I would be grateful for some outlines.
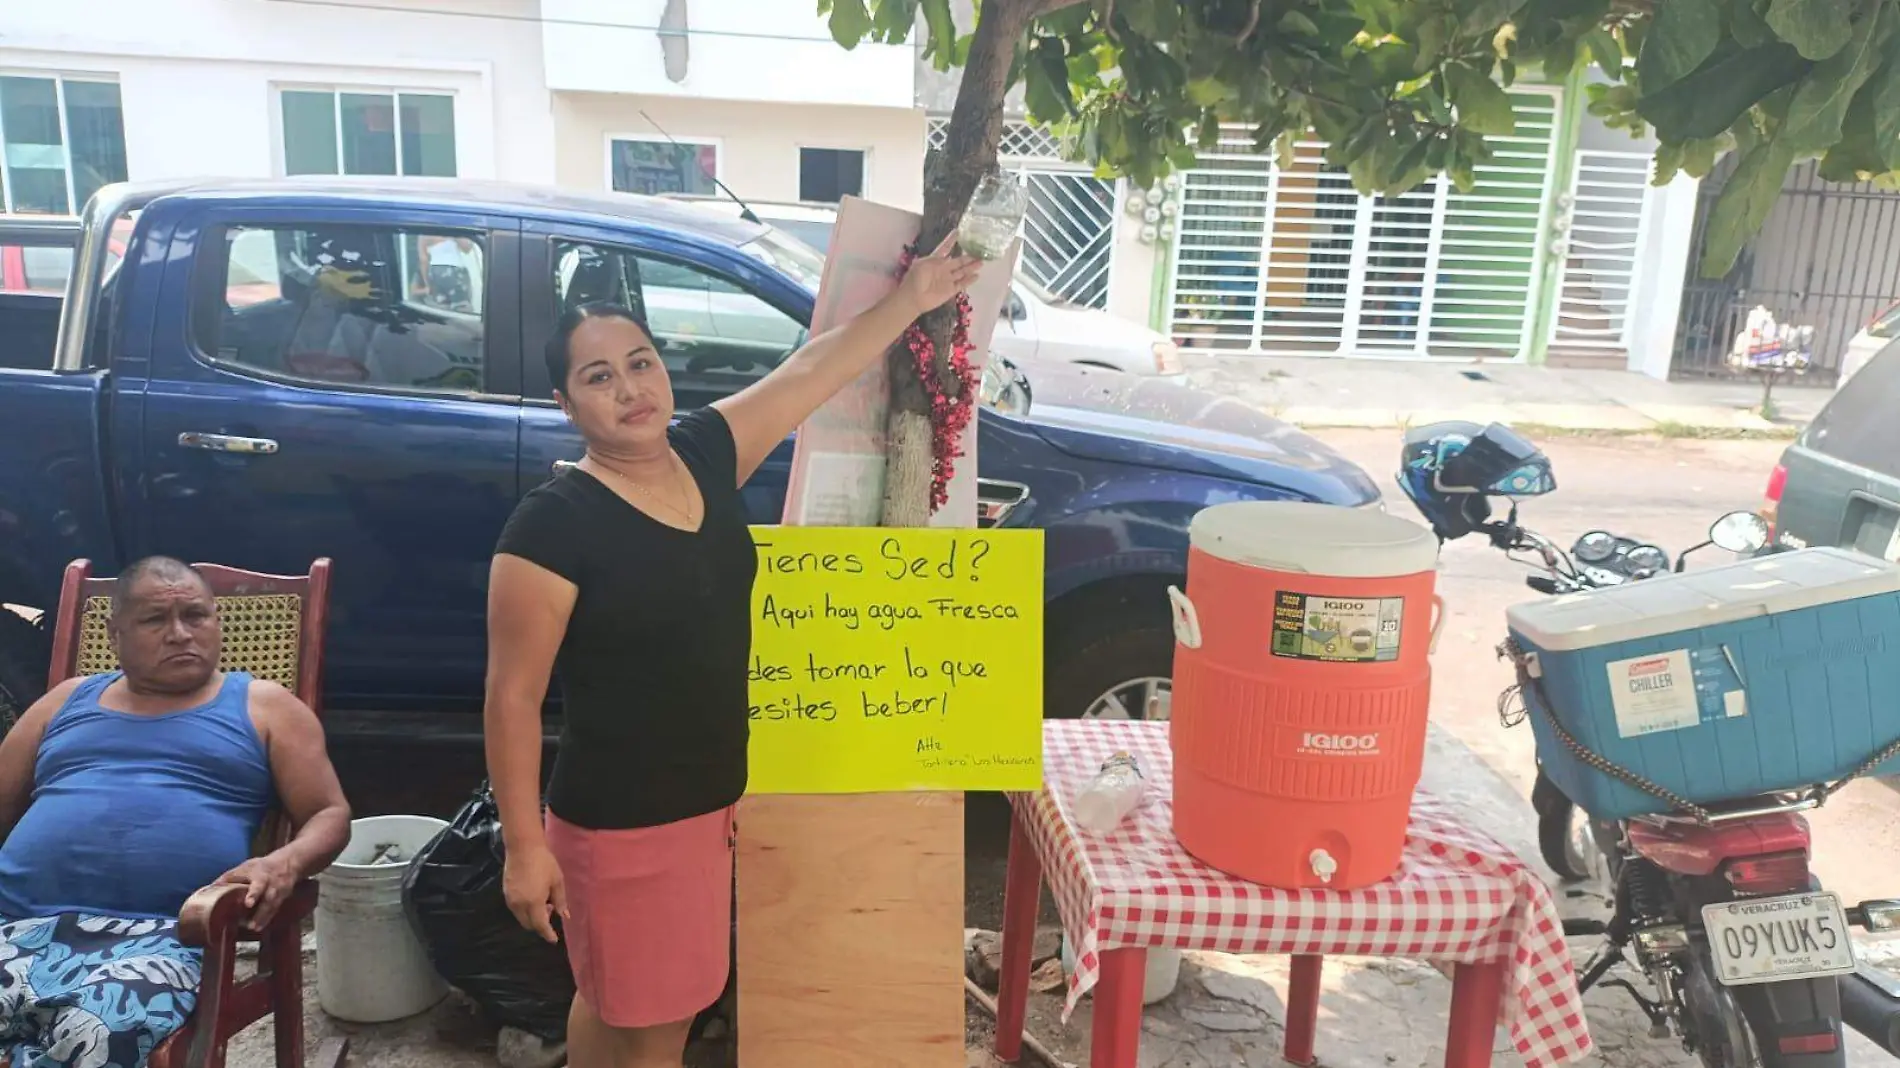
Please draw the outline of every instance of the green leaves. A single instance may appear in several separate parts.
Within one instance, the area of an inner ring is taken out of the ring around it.
[[[1031,118],[1040,124],[1049,124],[1069,117],[1073,110],[1073,105],[1063,43],[1057,38],[1037,37],[1031,45],[1029,61],[1025,69],[1025,97]]]
[[[927,49],[935,70],[946,71],[957,61],[960,41],[948,0],[922,0],[921,8],[929,37]],[[879,12],[880,16],[906,5],[886,1]]]
[[[1777,137],[1797,154],[1822,152],[1841,138],[1843,123],[1853,99],[1880,63],[1880,50],[1894,28],[1893,9],[1877,3],[1869,6],[1869,13],[1851,24],[1856,33],[1846,47],[1817,65],[1796,91]]]
[[[1513,13],[1525,6],[1525,0],[1453,0],[1451,6],[1454,13],[1458,16],[1460,33],[1475,36],[1496,28],[1510,20]]]
[[[1726,271],[1770,209],[1793,161],[1819,156],[1824,178],[1900,186],[1900,0],[1072,0],[977,0],[977,20],[1006,19],[1009,81],[1023,84],[1031,119],[1060,126],[1065,148],[1104,175],[1128,175],[1144,185],[1221,144],[1224,129],[1247,128],[1259,153],[1275,152],[1288,167],[1295,138],[1318,137],[1363,194],[1403,192],[1440,171],[1468,190],[1491,151],[1485,138],[1511,135],[1517,127],[1508,87],[1521,69],[1560,82],[1586,62],[1605,73],[1588,86],[1590,121],[1658,141],[1652,181],[1710,174],[1720,154],[1732,151],[1737,168],[1711,210],[1706,270]],[[815,0],[839,44],[903,41],[916,25],[926,33],[922,55],[941,69],[963,64],[972,46],[971,26],[956,26],[953,0]]]
[[[1777,38],[1757,8],[1755,0],[1729,0],[1729,34],[1736,42],[1747,49],[1773,43]]]
[[[1889,38],[1884,47],[1885,63],[1872,79],[1864,94],[1872,94],[1869,103],[1872,126],[1871,140],[1873,152],[1886,166],[1882,169],[1900,171],[1900,32]]]
[[[1458,115],[1460,126],[1477,133],[1491,135],[1508,135],[1515,130],[1514,112],[1507,93],[1482,72],[1463,62],[1452,62],[1444,70],[1447,94]]]
[[[1804,77],[1813,66],[1790,45],[1781,43],[1745,50],[1730,43],[1722,46],[1694,72],[1657,92],[1643,82],[1645,94],[1637,104],[1636,112],[1656,127],[1657,135],[1666,142],[1715,137],[1729,128],[1744,112],[1771,93]],[[1644,48],[1654,47],[1655,35]]]
[[[846,49],[852,49],[872,30],[872,20],[865,6],[865,0],[829,0],[829,29],[835,41]]]
[[[1844,119],[1842,135],[1828,150],[1821,160],[1818,170],[1824,180],[1850,183],[1889,170],[1876,145],[1877,126],[1873,103],[1877,94],[1872,88],[1864,88],[1853,100]]]
[[[1762,142],[1745,153],[1713,205],[1707,223],[1704,258],[1701,267],[1704,277],[1717,278],[1726,275],[1733,266],[1742,248],[1760,229],[1779,194],[1785,175],[1795,158],[1794,150],[1777,140]]]
[[[1766,23],[1780,39],[1794,46],[1804,58],[1817,61],[1831,57],[1847,45],[1853,34],[1853,27],[1845,17],[1845,7],[1840,0],[1770,0],[1765,16]]]
[[[1585,51],[1602,71],[1613,80],[1621,80],[1623,73],[1623,49],[1613,33],[1605,28],[1599,27],[1584,36],[1581,42]]]
[[[1637,72],[1644,85],[1652,91],[1664,89],[1685,77],[1702,65],[1722,41],[1722,17],[1716,0],[1666,0],[1659,4],[1651,32],[1647,35],[1637,62]]]

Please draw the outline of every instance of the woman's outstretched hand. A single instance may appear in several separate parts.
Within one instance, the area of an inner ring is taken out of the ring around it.
[[[943,305],[975,281],[982,267],[983,260],[951,253],[957,236],[953,230],[928,256],[916,259],[898,287],[896,296],[915,317]]]

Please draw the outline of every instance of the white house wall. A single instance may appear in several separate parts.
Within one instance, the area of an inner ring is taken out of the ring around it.
[[[284,87],[416,90],[454,94],[457,171],[460,176],[547,183],[555,178],[553,119],[544,74],[535,0],[461,0],[453,10],[482,16],[447,14],[442,6],[410,1],[413,11],[362,8],[346,3],[319,5],[280,0],[64,0],[58,3],[7,2],[0,20],[0,73],[51,72],[109,76],[120,82],[129,175],[135,180],[206,174],[264,178],[282,173],[277,90]]]
[[[552,90],[754,101],[784,104],[852,105],[909,109],[915,106],[915,53],[911,45],[862,44],[847,52],[834,41],[811,0],[672,0],[684,14],[686,54],[685,78],[675,83],[668,75],[659,30],[669,0],[545,0],[541,3],[548,84]]]
[[[662,139],[659,127],[681,142],[711,142],[718,145],[720,179],[742,198],[786,202],[799,200],[800,148],[858,149],[866,151],[866,198],[908,210],[921,210],[923,161],[926,139],[924,112],[915,108],[803,105],[563,92],[554,95],[555,136],[559,149],[555,181],[566,187],[596,190],[609,189],[608,143],[611,138]]]

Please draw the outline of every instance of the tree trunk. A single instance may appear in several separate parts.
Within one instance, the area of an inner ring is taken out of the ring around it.
[[[1008,73],[1020,35],[1035,11],[1051,6],[1046,0],[983,0],[943,147],[930,153],[926,163],[923,218],[917,244],[920,253],[935,247],[958,223],[979,180],[996,167]],[[932,509],[933,434],[929,397],[919,380],[909,350],[900,342],[887,355],[890,389],[883,526],[916,527],[928,524]],[[963,403],[976,403],[976,396],[960,397],[961,386],[949,365],[955,310],[951,304],[923,316],[919,321],[935,346],[933,372],[942,389]]]

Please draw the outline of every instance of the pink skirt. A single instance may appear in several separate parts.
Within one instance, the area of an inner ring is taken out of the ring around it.
[[[612,1027],[637,1028],[687,1021],[717,1000],[725,990],[730,970],[734,828],[732,807],[661,826],[628,830],[588,830],[547,815],[547,839],[563,875],[570,915],[563,925],[564,940],[579,994],[603,1022]]]

